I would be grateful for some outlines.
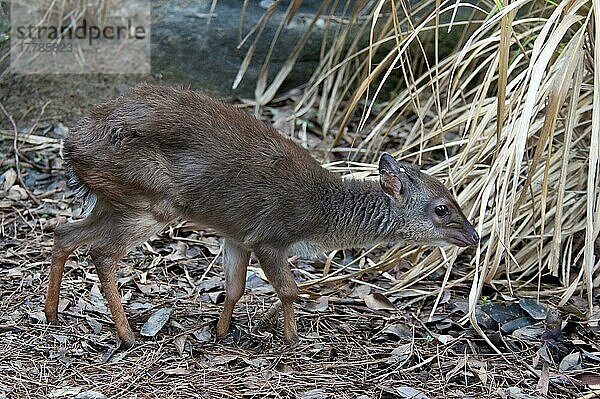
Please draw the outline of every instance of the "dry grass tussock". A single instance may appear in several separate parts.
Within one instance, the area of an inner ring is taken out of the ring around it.
[[[342,2],[326,1],[308,25],[308,30],[323,22],[325,33],[319,64],[290,119],[298,124],[311,120],[331,151],[344,156],[347,161],[329,165],[335,169],[366,176],[382,149],[430,168],[428,172],[447,180],[484,237],[464,277],[473,283],[470,295],[471,310],[481,294],[483,284],[491,284],[509,297],[516,292],[557,298],[561,306],[576,294],[587,299],[589,311],[593,313],[593,289],[600,285],[598,235],[600,228],[600,142],[600,50],[597,46],[600,1],[535,1],[529,0],[484,2],[418,2],[411,7],[402,0]],[[418,256],[417,268],[395,284],[394,290],[409,287],[440,268],[451,268],[458,252],[441,250]],[[271,101],[305,42],[304,36],[290,53],[287,66],[268,82],[268,57],[256,87],[256,100],[259,105]],[[385,268],[393,257],[408,256],[416,250],[394,246],[370,269]],[[291,1],[282,27],[292,19],[302,1]],[[252,55],[252,46],[237,78],[241,78]],[[352,277],[339,270],[330,279]]]

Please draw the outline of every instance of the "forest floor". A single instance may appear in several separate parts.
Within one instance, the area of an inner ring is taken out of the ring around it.
[[[298,397],[305,399],[334,398],[587,398],[600,397],[600,355],[598,326],[579,318],[587,304],[575,298],[559,314],[552,310],[558,299],[542,293],[540,302],[524,296],[506,297],[488,286],[476,316],[491,343],[487,343],[472,327],[466,315],[470,281],[449,276],[453,284],[440,293],[444,273],[432,273],[427,280],[393,293],[394,280],[415,266],[410,259],[400,259],[387,270],[359,272],[379,255],[376,249],[351,265],[361,277],[320,284],[304,284],[296,307],[301,344],[291,349],[282,342],[282,325],[256,332],[254,326],[277,299],[254,258],[248,270],[246,294],[235,309],[232,332],[225,340],[215,341],[214,326],[222,305],[224,290],[218,234],[208,230],[199,230],[183,221],[164,230],[122,260],[117,275],[125,308],[138,342],[130,351],[117,348],[114,328],[93,266],[85,248],[78,250],[67,263],[61,291],[59,325],[46,324],[43,309],[52,245],[52,232],[56,225],[79,217],[82,208],[66,185],[61,154],[62,142],[74,120],[85,113],[92,105],[116,94],[133,82],[95,78],[81,86],[71,86],[68,92],[55,81],[19,78],[4,86],[0,100],[14,118],[19,137],[15,145],[13,127],[4,117],[0,129],[0,335],[0,399],[33,398],[146,398]],[[291,259],[290,263],[299,283],[313,282],[337,269],[322,259]],[[334,259],[334,265],[348,265],[365,251],[341,251]],[[166,323],[148,336],[139,335],[140,330],[154,324],[156,312],[168,315]],[[15,146],[19,154],[19,167],[15,162]]]

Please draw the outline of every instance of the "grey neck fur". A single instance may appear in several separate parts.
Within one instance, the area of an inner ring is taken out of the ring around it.
[[[325,193],[321,192],[320,199],[317,203],[321,205],[318,214],[322,216],[321,230],[318,234],[319,238],[315,240],[330,249],[355,247],[382,242],[397,241],[400,237],[396,237],[405,220],[396,210],[392,208],[391,199],[385,195],[376,182],[344,181],[339,180],[331,183]]]

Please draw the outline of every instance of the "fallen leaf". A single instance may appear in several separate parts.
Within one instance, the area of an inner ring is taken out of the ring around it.
[[[214,288],[223,286],[223,280],[220,276],[216,276],[208,279],[207,279],[197,282],[196,286],[198,290],[198,291],[202,292],[203,291],[208,291]]]
[[[534,359],[534,366],[538,365],[540,361],[544,361],[549,364],[553,362],[550,354],[548,349],[546,345],[542,345],[538,350]]]
[[[192,373],[192,371],[191,370],[180,367],[178,368],[164,370],[164,373],[167,375],[188,375]]]
[[[205,237],[202,239],[202,243],[201,245],[208,249],[208,250],[211,254],[215,256],[219,254],[220,252],[220,245],[219,240],[215,237]]]
[[[541,337],[544,332],[544,328],[540,326],[527,326],[514,331],[510,334],[515,338],[536,339]]]
[[[135,284],[137,287],[143,294],[148,295],[153,291],[153,289],[152,285],[157,285],[155,284],[149,283],[151,284],[144,284],[136,282],[135,283]]]
[[[51,398],[56,398],[68,396],[73,396],[79,394],[81,390],[81,388],[75,387],[64,387],[62,388],[58,388],[53,390],[49,392],[48,397]]]
[[[86,321],[87,323],[95,334],[99,334],[102,328],[102,325],[96,320],[90,317],[86,317]]]
[[[546,396],[548,392],[549,384],[549,363],[544,360],[541,361],[542,365],[542,371],[541,371],[539,380],[537,384],[536,388],[542,395]]]
[[[396,392],[401,398],[418,399],[428,399],[428,397],[421,391],[417,389],[411,387],[405,386],[395,388]]]
[[[470,361],[468,362],[469,368],[472,372],[474,372],[483,384],[483,385],[487,385],[488,379],[488,375],[487,370],[486,363],[482,362],[479,362],[475,360],[474,362]]]
[[[516,387],[509,387],[511,388],[506,388],[502,389],[500,388],[496,391],[500,397],[500,398],[505,399],[535,399],[535,397],[522,392],[520,388]]]
[[[56,359],[58,360],[65,365],[70,366],[71,362],[67,355],[67,351],[65,347],[63,347],[65,346],[61,347],[57,350],[51,350],[49,351],[49,355],[50,359]]]
[[[269,366],[270,364],[269,360],[268,360],[264,358],[251,358],[241,357],[243,358],[239,358],[247,364],[258,368],[264,368]]]
[[[238,357],[237,355],[219,355],[221,356],[217,356],[213,357],[210,361],[210,364],[215,366],[218,365],[222,365],[227,364],[239,358]]]
[[[223,291],[218,291],[216,292],[212,292],[208,293],[208,295],[212,303],[216,304],[221,303],[225,296],[225,292]]]
[[[434,342],[436,342],[443,345],[446,345],[454,340],[454,337],[450,336],[452,335],[448,335],[440,334],[442,335],[438,335],[435,339]]]
[[[391,354],[392,356],[385,362],[390,363],[402,363],[408,360],[411,355],[412,351],[412,344],[408,343],[409,344],[404,344],[399,346],[392,350]]]
[[[9,168],[2,176],[4,177],[4,181],[3,190],[7,193],[12,186],[13,186],[16,181],[17,177],[17,175],[14,169],[13,168]]]
[[[460,374],[464,374],[465,368],[468,362],[468,359],[463,357],[464,358],[459,358],[455,365],[454,366],[451,370],[447,372],[445,376],[446,380],[449,380],[460,373]]]
[[[186,243],[182,241],[178,241],[175,245],[174,243],[175,250],[174,252],[164,257],[167,261],[175,261],[188,258],[187,257],[187,248],[188,248]]]
[[[519,304],[522,309],[530,315],[533,319],[538,320],[543,320],[546,318],[547,310],[546,306],[533,299],[523,298],[519,300]]]
[[[34,312],[28,313],[29,317],[38,322],[45,323],[46,321],[46,317],[43,311],[37,311],[39,312]]]
[[[367,294],[363,299],[367,307],[374,310],[394,310],[396,309],[392,302],[386,297],[380,293]]]
[[[13,185],[8,191],[8,193],[5,198],[7,198],[15,200],[23,200],[27,198],[27,194],[25,190],[21,187],[17,185]]]
[[[323,297],[319,297],[317,301],[312,301],[306,304],[305,309],[309,311],[316,312],[322,312],[327,310],[329,305],[329,298],[326,296],[321,296]]]
[[[105,301],[101,293],[99,285],[96,283],[94,283],[90,291],[90,302],[93,307],[93,311],[104,314],[108,314],[108,309],[105,303]]]
[[[580,354],[577,352],[568,355],[564,357],[561,361],[559,365],[559,371],[563,372],[576,369],[580,364]]]
[[[78,394],[75,398],[76,399],[106,399],[105,395],[99,392],[91,390],[87,390],[89,391],[82,392]]]
[[[110,363],[117,363],[123,360],[128,354],[128,352],[127,351],[123,351],[112,355],[112,356],[110,359]]]
[[[349,296],[355,298],[363,299],[366,295],[370,294],[371,290],[371,287],[367,285],[358,285],[357,287],[353,289]]]
[[[408,338],[412,337],[412,333],[410,329],[408,328],[403,324],[390,324],[392,325],[388,325],[380,332],[383,334],[390,334],[395,336],[398,338]]]
[[[250,290],[256,292],[266,291],[270,290],[268,282],[262,278],[261,278],[260,274],[252,270],[248,270],[246,277],[246,287]]]
[[[326,393],[324,389],[314,389],[299,394],[299,398],[302,399],[325,399],[329,397]]]
[[[185,334],[183,335],[177,336],[174,340],[174,344],[176,348],[179,355],[182,356],[184,352],[186,341],[187,343],[187,335]]]
[[[440,299],[439,304],[445,304],[449,302],[451,298],[451,294],[449,290],[444,290]]]
[[[210,328],[209,326],[205,326],[200,330],[194,332],[193,334],[196,339],[201,343],[203,343],[208,342],[212,340],[212,335],[210,332]]]
[[[63,298],[62,298],[59,300],[58,309],[59,312],[63,312],[70,304],[70,300]]]
[[[161,308],[152,314],[150,317],[142,327],[140,331],[140,334],[147,337],[151,337],[155,336],[166,323],[168,320],[172,311],[172,308]]]
[[[600,352],[589,352],[583,349],[582,348],[582,352],[585,358],[587,358],[598,363],[600,363]]]
[[[492,319],[498,323],[502,324],[507,322],[518,318],[523,316],[523,312],[519,305],[515,303],[510,303],[508,304],[500,302],[492,302],[482,305],[482,310],[489,315]]]
[[[529,317],[522,317],[515,319],[501,325],[502,332],[509,334],[521,328],[530,326],[535,323],[533,319]]]

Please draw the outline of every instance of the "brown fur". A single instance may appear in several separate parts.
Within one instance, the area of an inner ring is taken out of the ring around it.
[[[220,338],[227,333],[234,306],[244,292],[246,271],[251,251],[255,254],[282,302],[284,317],[284,336],[288,342],[298,341],[292,305],[299,292],[287,264],[288,253],[360,246],[378,242],[398,242],[435,245],[449,244],[470,245],[478,241],[477,235],[446,188],[440,183],[411,165],[397,162],[385,153],[380,162],[381,183],[345,181],[324,169],[304,150],[269,126],[238,109],[195,91],[140,84],[121,96],[98,106],[74,128],[64,145],[70,184],[88,204],[90,211],[85,219],[57,227],[45,311],[48,321],[56,322],[60,284],[66,259],[79,245],[88,244],[120,338],[129,346],[135,342],[120,300],[113,271],[120,258],[150,235],[177,218],[184,218],[219,231],[224,237],[224,261],[226,281],[226,298],[223,312],[217,325],[217,334]],[[442,219],[434,215],[433,208],[444,203],[451,213]]]

